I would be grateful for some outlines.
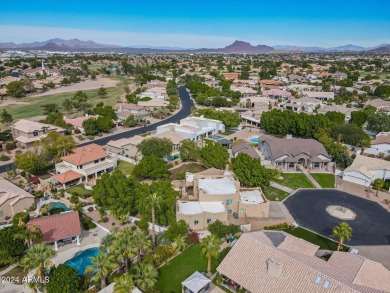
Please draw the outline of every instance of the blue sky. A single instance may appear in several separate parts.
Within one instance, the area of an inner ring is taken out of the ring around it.
[[[328,47],[352,43],[357,45],[372,46],[382,43],[390,43],[390,0],[373,0],[369,1],[355,0],[302,1],[296,0],[262,1],[201,0],[193,1],[154,1],[118,0],[104,1],[100,0],[34,1],[18,0],[17,2],[1,1],[0,12],[0,42],[12,41],[17,43],[46,40],[57,37],[67,39],[71,38],[88,39],[103,43],[126,45],[176,46],[189,48],[208,47],[223,47],[237,39],[257,44],[278,45],[282,44],[299,45],[316,45]]]

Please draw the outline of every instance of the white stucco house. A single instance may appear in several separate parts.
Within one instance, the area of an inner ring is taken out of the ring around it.
[[[380,155],[378,153],[382,153],[386,156],[390,155],[390,133],[388,132],[383,132],[377,134],[374,140],[371,141],[371,147],[365,149],[364,152],[368,154]]]
[[[390,178],[390,162],[380,159],[359,155],[355,159],[349,167],[344,170],[343,175],[343,180],[351,182],[362,185],[368,187],[373,183],[375,179],[380,178],[385,180]]]

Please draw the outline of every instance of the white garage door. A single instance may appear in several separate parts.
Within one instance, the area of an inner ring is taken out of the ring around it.
[[[367,180],[354,176],[349,175],[344,173],[343,180],[355,183],[361,185],[365,186],[369,186],[369,182],[367,182]]]

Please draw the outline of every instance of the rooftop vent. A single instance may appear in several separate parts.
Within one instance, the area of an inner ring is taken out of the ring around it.
[[[328,288],[330,284],[330,281],[328,280],[324,280],[323,284],[322,285],[323,288]]]
[[[273,259],[269,259],[267,262],[267,270],[269,275],[274,277],[278,278],[281,276],[283,265],[282,263],[277,261]]]
[[[318,284],[320,284],[321,280],[321,276],[318,275],[315,279],[315,283]]]

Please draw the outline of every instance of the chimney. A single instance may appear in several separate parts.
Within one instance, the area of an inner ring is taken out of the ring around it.
[[[292,135],[291,134],[287,134],[286,137],[286,139],[292,139]]]
[[[269,275],[274,277],[278,278],[281,276],[283,265],[282,263],[277,261],[273,259],[269,259],[267,262],[267,271]]]

